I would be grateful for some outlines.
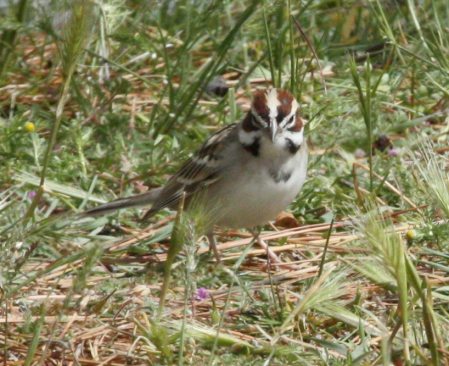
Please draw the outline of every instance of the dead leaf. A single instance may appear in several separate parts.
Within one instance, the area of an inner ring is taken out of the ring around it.
[[[275,222],[275,226],[279,226],[285,228],[294,228],[299,226],[299,222],[298,221],[293,214],[288,212],[282,211],[276,218]]]

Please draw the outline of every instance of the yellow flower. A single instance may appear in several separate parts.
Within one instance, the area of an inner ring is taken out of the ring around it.
[[[27,121],[24,125],[24,127],[25,131],[30,133],[34,132],[36,128],[34,123],[30,121]]]
[[[416,231],[411,229],[412,230],[408,230],[405,235],[407,240],[413,240],[416,236]]]

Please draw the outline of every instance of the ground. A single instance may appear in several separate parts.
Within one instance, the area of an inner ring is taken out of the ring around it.
[[[449,227],[448,130],[449,80],[449,4],[445,1],[229,1],[167,1],[83,0],[34,3],[24,0],[0,9],[0,357],[4,365],[58,364],[109,365],[233,364],[272,365],[449,365]],[[287,88],[297,97],[305,124],[310,153],[308,181],[295,201],[276,221],[262,228],[260,247],[246,230],[215,230],[223,261],[217,265],[200,230],[204,216],[164,211],[145,223],[140,220],[142,210],[126,210],[103,217],[84,217],[79,213],[102,202],[160,187],[209,134],[244,116],[254,90],[270,86]]]

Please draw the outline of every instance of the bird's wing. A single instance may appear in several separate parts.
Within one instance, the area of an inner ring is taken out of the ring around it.
[[[236,131],[236,124],[231,124],[222,129],[210,136],[202,146],[179,170],[167,183],[163,188],[150,210],[144,215],[143,219],[148,218],[161,209],[168,207],[176,208],[184,191],[187,198],[216,182],[222,177],[221,173],[225,165],[226,157],[223,156],[223,152],[230,142],[234,140]]]

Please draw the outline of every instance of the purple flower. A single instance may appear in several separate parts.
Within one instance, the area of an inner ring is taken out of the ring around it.
[[[32,200],[33,199],[34,199],[37,193],[35,192],[37,191],[29,191],[27,195],[28,199]]]
[[[392,148],[388,150],[388,156],[393,157],[395,157],[399,155],[399,151],[396,149],[394,148]]]
[[[197,289],[196,296],[196,300],[201,301],[205,300],[209,297],[209,293],[207,289],[202,287],[201,287]]]

